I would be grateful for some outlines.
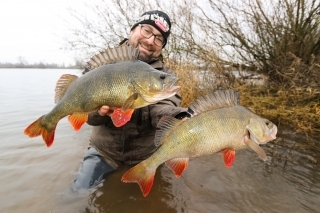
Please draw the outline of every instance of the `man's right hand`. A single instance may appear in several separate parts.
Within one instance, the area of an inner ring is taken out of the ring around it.
[[[113,109],[110,109],[110,107],[106,105],[103,105],[99,110],[98,108],[98,112],[100,116],[107,116],[105,115],[111,116],[112,112],[113,114]]]

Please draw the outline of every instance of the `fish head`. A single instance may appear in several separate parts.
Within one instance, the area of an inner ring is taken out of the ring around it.
[[[251,118],[246,126],[247,130],[249,134],[250,139],[254,141],[255,143],[260,144],[264,144],[275,139],[276,139],[277,130],[277,126],[270,121],[266,119],[258,117],[259,118]]]
[[[170,97],[174,95],[180,90],[180,86],[175,85],[179,79],[173,75],[161,71],[155,70],[150,72],[144,73],[133,78],[131,81],[135,89],[141,96],[145,101],[152,103],[158,102],[159,101]]]

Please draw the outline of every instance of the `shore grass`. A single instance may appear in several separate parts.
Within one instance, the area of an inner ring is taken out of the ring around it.
[[[255,85],[251,83],[246,83],[240,79],[234,79],[227,75],[217,72],[220,77],[213,80],[212,73],[205,74],[195,71],[195,68],[186,64],[182,66],[171,64],[170,68],[175,71],[176,75],[180,78],[181,92],[183,102],[181,106],[186,107],[195,99],[200,96],[218,88],[227,88],[234,89],[240,92],[240,104],[254,111],[257,114],[270,120],[276,124],[279,128],[284,127],[289,128],[298,133],[311,134],[320,135],[320,85],[317,87],[308,87],[308,86],[301,88],[298,87],[288,88],[270,83],[259,85]]]
[[[242,105],[253,109],[258,114],[269,119],[279,126],[277,127],[285,126],[290,128],[297,132],[312,134],[320,134],[320,89],[302,88],[284,88],[273,86],[244,86],[236,88],[242,94],[241,103]]]

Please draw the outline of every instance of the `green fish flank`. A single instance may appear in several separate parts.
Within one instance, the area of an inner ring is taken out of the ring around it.
[[[155,69],[148,64],[144,62],[137,60],[136,55],[130,47],[119,47],[111,51],[117,52],[116,55],[120,56],[121,60],[106,64],[101,63],[101,65],[80,77],[66,74],[59,79],[56,86],[55,107],[49,112],[41,117],[26,128],[23,132],[30,137],[35,137],[42,135],[45,142],[48,147],[52,145],[54,138],[54,133],[58,122],[64,117],[69,115],[69,121],[75,130],[79,130],[83,124],[87,121],[88,113],[98,110],[101,106],[106,105],[116,110],[116,114],[111,116],[116,127],[120,127],[129,121],[134,109],[140,108],[170,97],[174,95],[179,91],[180,87],[175,85],[178,80],[175,76]],[[122,57],[127,54],[130,57]]]

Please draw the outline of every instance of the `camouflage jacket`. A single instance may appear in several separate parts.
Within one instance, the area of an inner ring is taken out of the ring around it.
[[[147,158],[157,150],[156,146],[154,144],[154,139],[156,130],[156,126],[162,115],[175,116],[181,112],[185,112],[187,109],[179,107],[181,103],[181,96],[178,94],[168,99],[166,99],[155,104],[151,105],[135,110],[130,121],[125,125],[119,128],[114,126],[110,117],[108,116],[100,116],[97,111],[90,114],[87,123],[93,126],[92,133],[90,139],[90,145],[96,148],[103,157],[104,157],[108,164],[115,168],[121,165],[129,165],[136,164]],[[149,64],[156,69],[171,73],[173,71],[163,66],[165,65],[159,60]]]

